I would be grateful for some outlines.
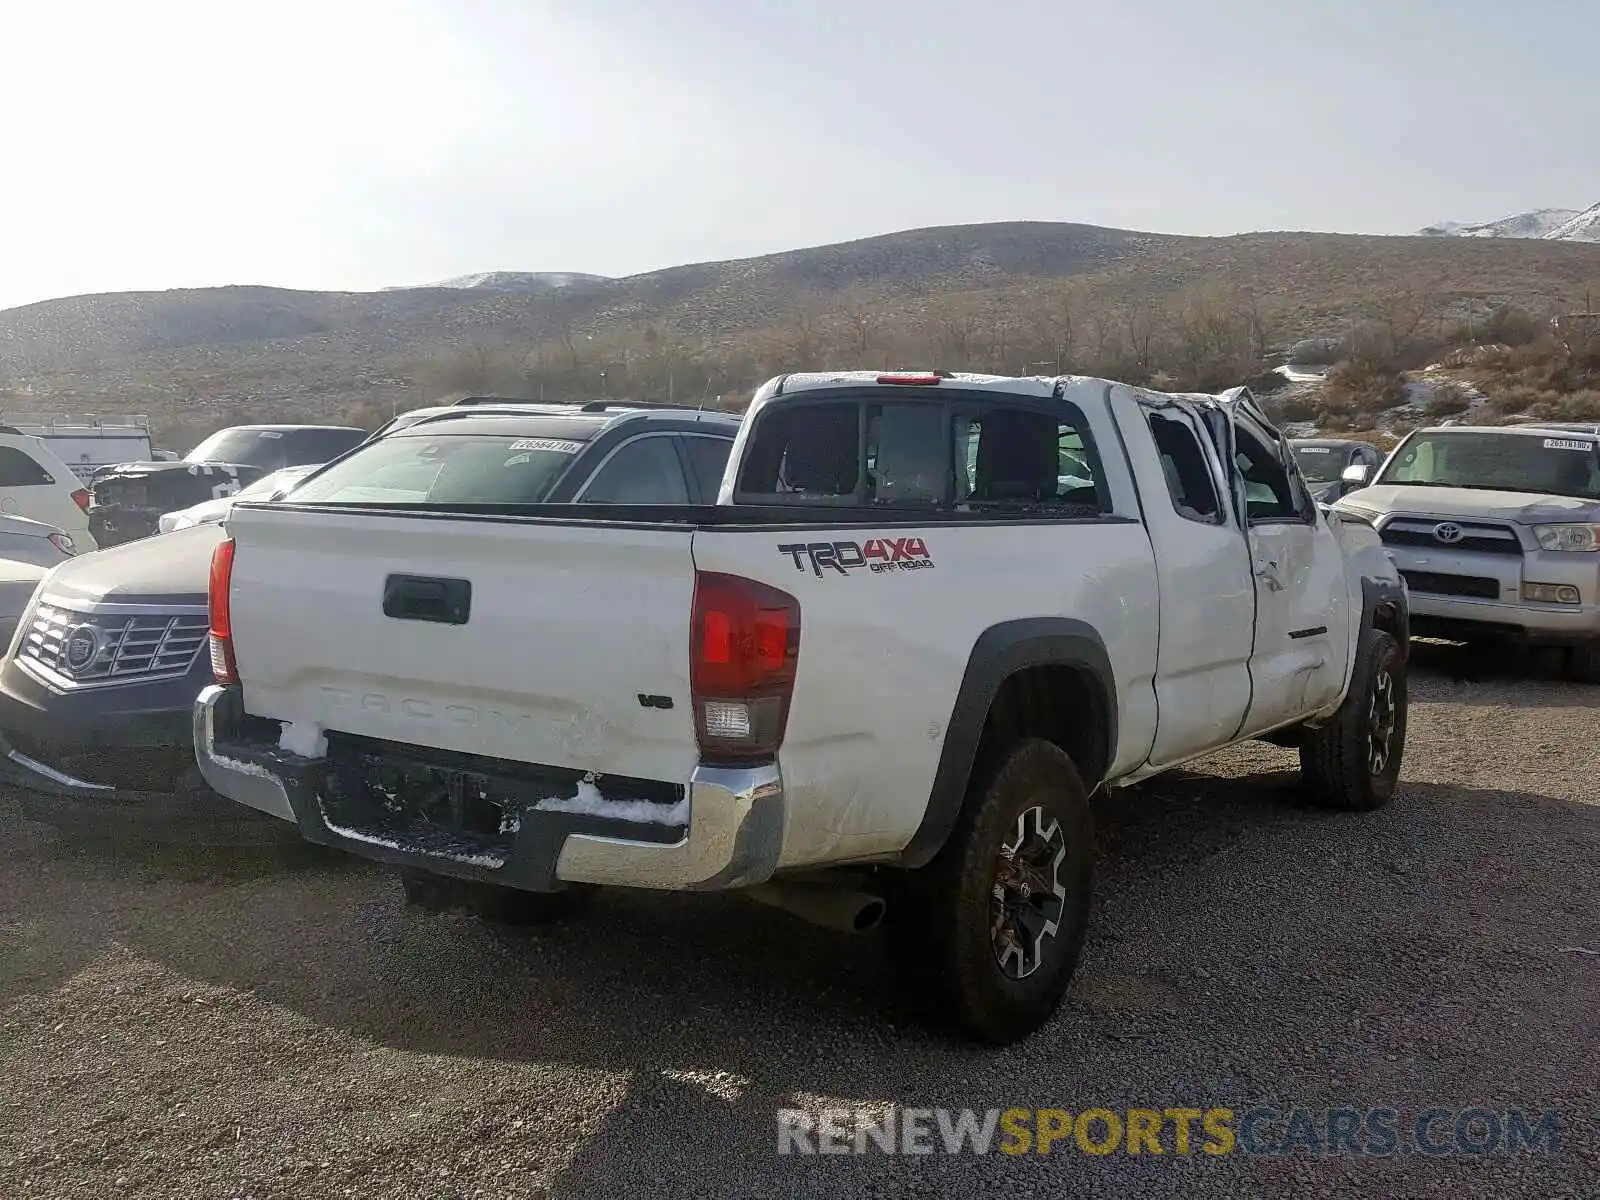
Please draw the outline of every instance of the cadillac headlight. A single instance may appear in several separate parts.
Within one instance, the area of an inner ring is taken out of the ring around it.
[[[1574,552],[1600,552],[1600,525],[1585,524],[1581,525],[1543,525],[1532,528],[1535,538],[1542,549],[1549,551]]]
[[[35,613],[40,603],[41,597],[55,572],[52,570],[38,582],[27,604],[20,615],[11,637],[7,639],[6,659],[12,657],[17,649],[20,641],[32,626]]]

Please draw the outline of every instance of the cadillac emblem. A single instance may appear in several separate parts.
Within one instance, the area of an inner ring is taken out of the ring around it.
[[[61,659],[62,665],[71,673],[78,674],[92,665],[98,657],[105,643],[101,631],[93,625],[79,623],[68,630],[62,642]]]

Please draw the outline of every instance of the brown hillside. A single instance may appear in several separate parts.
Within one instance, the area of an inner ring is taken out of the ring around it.
[[[1059,223],[1021,222],[922,229],[827,246],[530,292],[425,288],[349,294],[238,287],[71,297],[0,312],[0,398],[7,407],[169,413],[327,415],[358,404],[384,410],[458,387],[621,389],[736,393],[770,370],[825,363],[940,360],[936,365],[1012,370],[1039,357],[1086,369],[1104,363],[1148,367],[1150,339],[1186,320],[1193,326],[1179,340],[1235,338],[1238,362],[1304,336],[1339,335],[1358,321],[1394,319],[1396,304],[1438,323],[1510,303],[1539,313],[1581,303],[1587,289],[1600,293],[1600,245],[1500,239],[1388,238],[1296,233],[1186,238]]]

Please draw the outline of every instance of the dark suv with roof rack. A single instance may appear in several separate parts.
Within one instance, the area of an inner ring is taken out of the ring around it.
[[[34,819],[92,830],[231,841],[285,837],[280,823],[213,796],[200,781],[194,763],[191,707],[212,674],[205,654],[207,578],[212,548],[224,536],[221,524],[185,528],[69,561],[45,577],[18,625],[21,630],[0,670],[0,777],[27,790],[26,809]],[[422,499],[445,503],[714,504],[739,421],[726,413],[610,401],[562,405],[476,397],[473,402],[401,413],[342,461],[371,455],[371,470],[361,487],[371,500],[399,504]]]

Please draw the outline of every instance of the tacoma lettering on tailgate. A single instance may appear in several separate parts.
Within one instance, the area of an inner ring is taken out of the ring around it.
[[[377,692],[356,693],[352,690],[323,685],[319,690],[336,707],[353,708],[363,712],[384,715],[395,715],[417,721],[450,725],[460,728],[495,726],[514,731],[539,719],[531,712],[507,711],[470,705],[438,704],[421,698],[393,696]]]

